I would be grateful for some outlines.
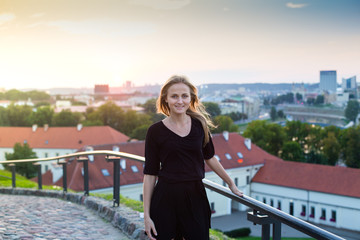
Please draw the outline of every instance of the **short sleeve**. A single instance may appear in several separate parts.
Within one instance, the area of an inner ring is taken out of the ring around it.
[[[145,144],[145,164],[143,172],[145,174],[154,175],[158,175],[160,167],[160,163],[159,154],[158,156],[159,149],[157,145],[155,140],[156,138],[156,133],[152,127],[151,126],[148,130],[146,137]]]
[[[203,152],[203,157],[205,160],[209,160],[210,159],[214,156],[215,152],[214,146],[213,144],[211,135],[209,133],[209,142],[204,146],[202,150]]]

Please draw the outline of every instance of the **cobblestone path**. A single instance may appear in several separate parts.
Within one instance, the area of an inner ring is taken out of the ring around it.
[[[30,240],[57,239],[66,240],[70,239],[88,240],[92,239],[96,240],[103,239],[120,239],[128,240],[128,238],[119,230],[85,207],[74,203],[54,198],[30,196],[0,194],[0,240],[8,240],[13,239]]]

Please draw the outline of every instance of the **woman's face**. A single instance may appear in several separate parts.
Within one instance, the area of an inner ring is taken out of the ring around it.
[[[165,101],[167,102],[170,109],[170,114],[181,114],[186,113],[186,112],[190,105],[191,99],[190,89],[186,84],[182,83],[176,83],[169,87]]]

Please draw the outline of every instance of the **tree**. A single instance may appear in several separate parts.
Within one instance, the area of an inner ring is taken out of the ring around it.
[[[23,146],[19,143],[15,143],[13,150],[15,152],[11,153],[5,153],[5,158],[8,160],[30,159],[32,159],[37,158],[36,153],[32,151],[32,150],[26,142]],[[35,176],[36,176],[37,171],[37,167],[32,164],[34,163],[16,163],[16,172],[24,176],[29,179]],[[6,168],[9,170],[10,167],[6,164]]]
[[[75,126],[79,123],[80,123],[81,118],[81,114],[79,113],[72,113],[70,110],[66,109],[64,110],[63,110],[59,113],[54,114],[53,117],[52,122],[53,126]]]
[[[298,101],[302,101],[303,97],[302,94],[298,93],[296,93],[296,100]]]
[[[54,110],[49,106],[44,106],[42,107],[37,108],[36,112],[32,112],[31,117],[30,115],[30,120],[32,124],[36,124],[39,126],[43,126],[46,124],[52,125],[52,119],[54,115]]]
[[[159,113],[157,113],[156,103],[156,99],[154,98],[147,100],[142,106],[144,109],[144,113],[149,115],[152,122],[154,123],[162,120],[163,118],[164,120],[164,115]]]
[[[324,96],[322,95],[318,95],[316,98],[315,102],[313,103],[316,105],[324,104]]]
[[[324,139],[323,140],[323,151],[324,155],[328,160],[328,164],[335,166],[339,158],[340,152],[340,145],[338,141],[333,132],[329,132],[327,137]]]
[[[347,106],[345,110],[345,117],[349,120],[354,122],[354,123],[356,122],[356,118],[359,113],[359,102],[355,100],[350,100],[349,102],[348,100]]]
[[[289,142],[285,142],[282,148],[281,154],[280,155],[282,159],[290,161],[303,162],[304,160],[304,154],[302,149],[299,143],[298,142],[288,141]]]
[[[0,107],[0,126],[8,126],[9,124],[8,116],[7,111],[8,110],[3,107]]]
[[[22,106],[11,104],[7,109],[8,120],[11,126],[31,126],[30,117],[32,113],[32,109],[30,106],[24,105]]]
[[[356,168],[360,168],[360,129],[359,127],[357,128],[349,128],[344,130],[341,137],[341,144],[343,151],[342,150],[343,156],[344,161],[345,159],[345,164],[349,167]]]
[[[277,116],[280,118],[285,118],[285,114],[284,114],[283,110],[279,110],[277,113]]]
[[[224,131],[233,132],[237,132],[239,129],[237,125],[235,125],[230,117],[222,115],[218,115],[220,116],[215,117],[214,122],[217,127],[212,132],[216,133],[220,133]]]
[[[277,112],[275,108],[276,107],[271,107],[270,116],[272,121],[275,121],[277,117]]]
[[[137,127],[131,132],[130,137],[133,139],[141,140],[145,140],[148,128],[149,128],[149,125],[142,125],[138,127]]]
[[[221,114],[221,110],[218,104],[213,102],[203,102],[204,107],[205,105],[206,110],[213,119],[217,116],[219,116]]]
[[[224,115],[231,117],[230,118],[234,121],[239,121],[237,120],[247,119],[247,115],[245,113],[237,112],[231,112],[227,114]]]

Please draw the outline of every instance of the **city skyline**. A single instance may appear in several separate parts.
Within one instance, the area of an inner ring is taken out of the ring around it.
[[[182,0],[129,0],[125,1],[109,0],[48,1],[38,0],[0,0],[0,88],[10,89],[15,88],[92,87],[96,84],[108,84],[112,87],[121,86],[128,80],[139,86],[149,84],[160,84],[173,74],[185,74],[196,85],[208,83],[291,83],[296,82],[319,83],[321,70],[337,70],[337,83],[341,84],[341,79],[360,75],[360,2],[356,0],[333,1],[323,0],[296,0],[292,1],[240,0],[208,1]]]

